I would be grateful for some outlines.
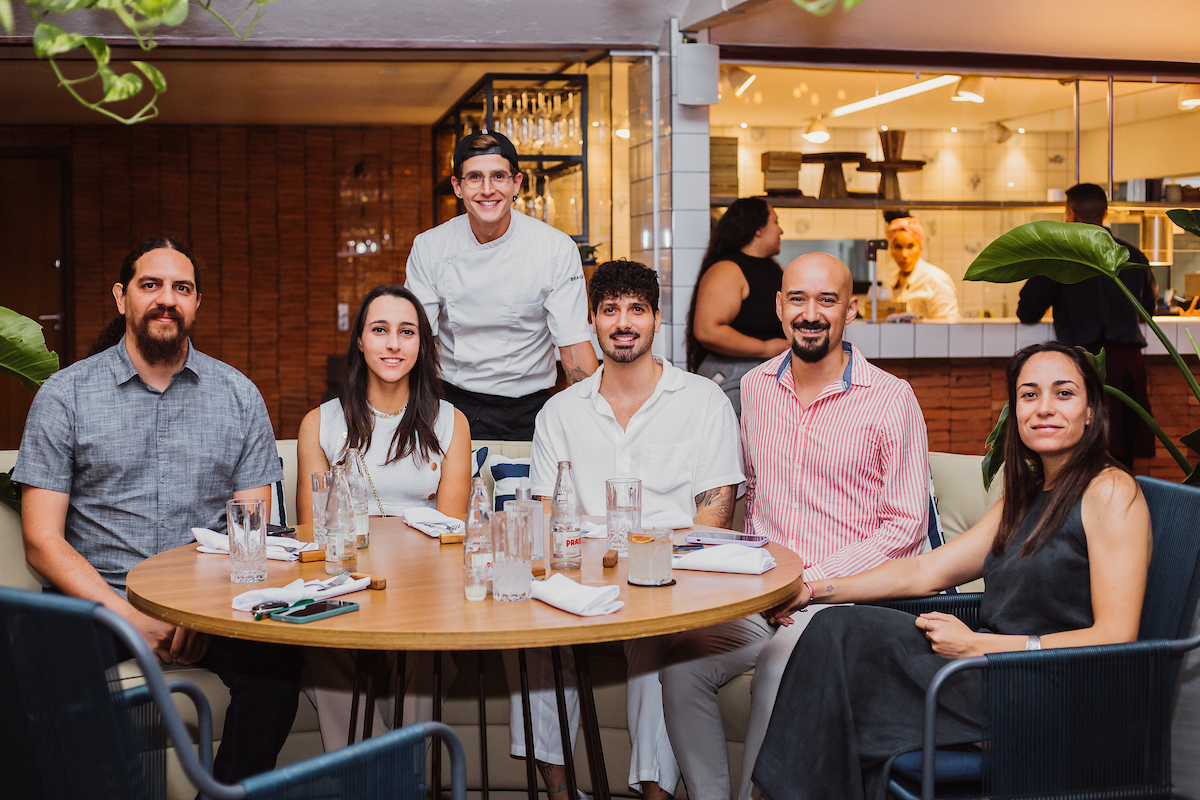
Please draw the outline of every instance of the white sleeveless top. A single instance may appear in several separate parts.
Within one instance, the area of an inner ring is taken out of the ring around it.
[[[400,516],[408,508],[419,506],[432,508],[436,506],[436,497],[442,473],[441,462],[449,448],[453,434],[455,410],[451,403],[441,399],[433,429],[443,454],[431,454],[432,462],[414,454],[384,466],[396,430],[401,420],[400,416],[386,419],[375,416],[370,448],[366,451],[364,460],[378,496],[378,504],[373,493],[369,497],[369,515],[379,516],[381,503],[385,515]],[[332,466],[343,458],[348,430],[340,400],[335,398],[320,405],[319,444]]]

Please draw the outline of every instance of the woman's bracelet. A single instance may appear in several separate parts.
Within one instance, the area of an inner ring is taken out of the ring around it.
[[[808,589],[810,593],[810,597],[808,603],[806,603],[806,606],[812,603],[815,599],[815,592],[811,586],[808,581],[803,581],[804,584]]]

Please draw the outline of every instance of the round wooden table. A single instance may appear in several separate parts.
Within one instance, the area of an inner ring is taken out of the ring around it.
[[[462,544],[446,545],[406,525],[401,518],[370,518],[370,548],[358,551],[358,572],[386,578],[386,589],[360,591],[343,597],[360,604],[359,611],[305,624],[253,620],[253,614],[231,609],[232,598],[246,590],[326,577],[324,562],[268,562],[268,579],[259,584],[233,584],[229,578],[229,558],[198,552],[194,543],[158,554],[136,565],[127,575],[128,600],[141,611],[174,624],[220,636],[273,643],[370,651],[435,650],[434,697],[440,696],[440,650],[519,650],[527,754],[534,752],[524,649],[551,646],[564,754],[571,751],[558,646],[574,646],[582,726],[596,800],[610,800],[584,644],[648,637],[718,624],[771,608],[795,594],[801,585],[803,562],[795,552],[770,542],[767,546],[777,566],[761,576],[676,570],[674,587],[636,587],[626,582],[628,560],[622,557],[615,568],[605,569],[600,562],[607,548],[605,540],[583,538],[581,571],[563,573],[590,585],[618,584],[625,605],[612,615],[579,617],[534,600],[522,602],[474,601],[465,600]],[[487,800],[486,721],[481,668],[480,673],[480,715],[483,800]],[[533,759],[527,759],[527,778],[530,800],[538,798]],[[568,797],[576,797],[573,758],[567,758]],[[439,796],[440,750],[434,750],[434,797]],[[349,739],[354,741],[359,694],[356,687]],[[298,526],[299,539],[311,539],[311,526]],[[367,681],[368,709],[373,705],[374,687]],[[369,737],[371,713],[364,719],[364,734]],[[396,679],[398,697],[404,678],[399,670]],[[682,543],[686,531],[675,531],[675,542]],[[440,703],[434,703],[434,719],[440,719]]]

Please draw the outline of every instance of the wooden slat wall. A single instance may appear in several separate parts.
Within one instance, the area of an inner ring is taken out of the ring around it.
[[[203,297],[193,338],[197,348],[246,372],[261,390],[279,438],[295,438],[301,419],[326,393],[326,356],[345,352],[348,334],[336,331],[336,303],[348,302],[352,320],[363,291],[382,281],[403,281],[403,267],[412,237],[431,225],[429,169],[431,138],[426,128],[334,128],[140,125],[136,126],[0,126],[0,148],[55,144],[71,147],[74,254],[74,341],[77,358],[83,358],[99,330],[116,313],[111,290],[128,249],[147,236],[163,232],[189,242],[201,263]],[[350,211],[338,207],[338,186],[360,160],[383,172],[381,225],[390,231],[396,247],[375,257],[338,263],[338,223],[350,219]]]

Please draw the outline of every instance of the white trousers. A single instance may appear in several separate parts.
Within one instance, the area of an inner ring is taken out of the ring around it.
[[[630,788],[639,789],[642,782],[655,782],[666,792],[674,795],[680,773],[666,730],[659,670],[672,636],[662,636],[623,642],[628,665],[626,695],[628,724],[632,750],[628,781]],[[551,655],[549,649],[531,649],[526,651],[535,756],[540,762],[564,765]],[[526,754],[517,651],[504,651],[503,655],[510,689],[511,754],[523,758]],[[570,648],[559,648],[564,676],[564,689],[573,750],[577,737],[579,718],[579,707],[573,657]]]
[[[752,774],[771,716],[779,684],[796,643],[814,614],[831,606],[819,605],[793,615],[794,624],[774,630],[760,614],[714,626],[678,634],[668,651],[661,674],[667,731],[679,757],[680,768],[691,800],[751,800],[753,793]],[[717,693],[722,686],[752,668],[756,670],[751,682],[752,697],[740,781],[735,795],[731,784],[727,747]]]

